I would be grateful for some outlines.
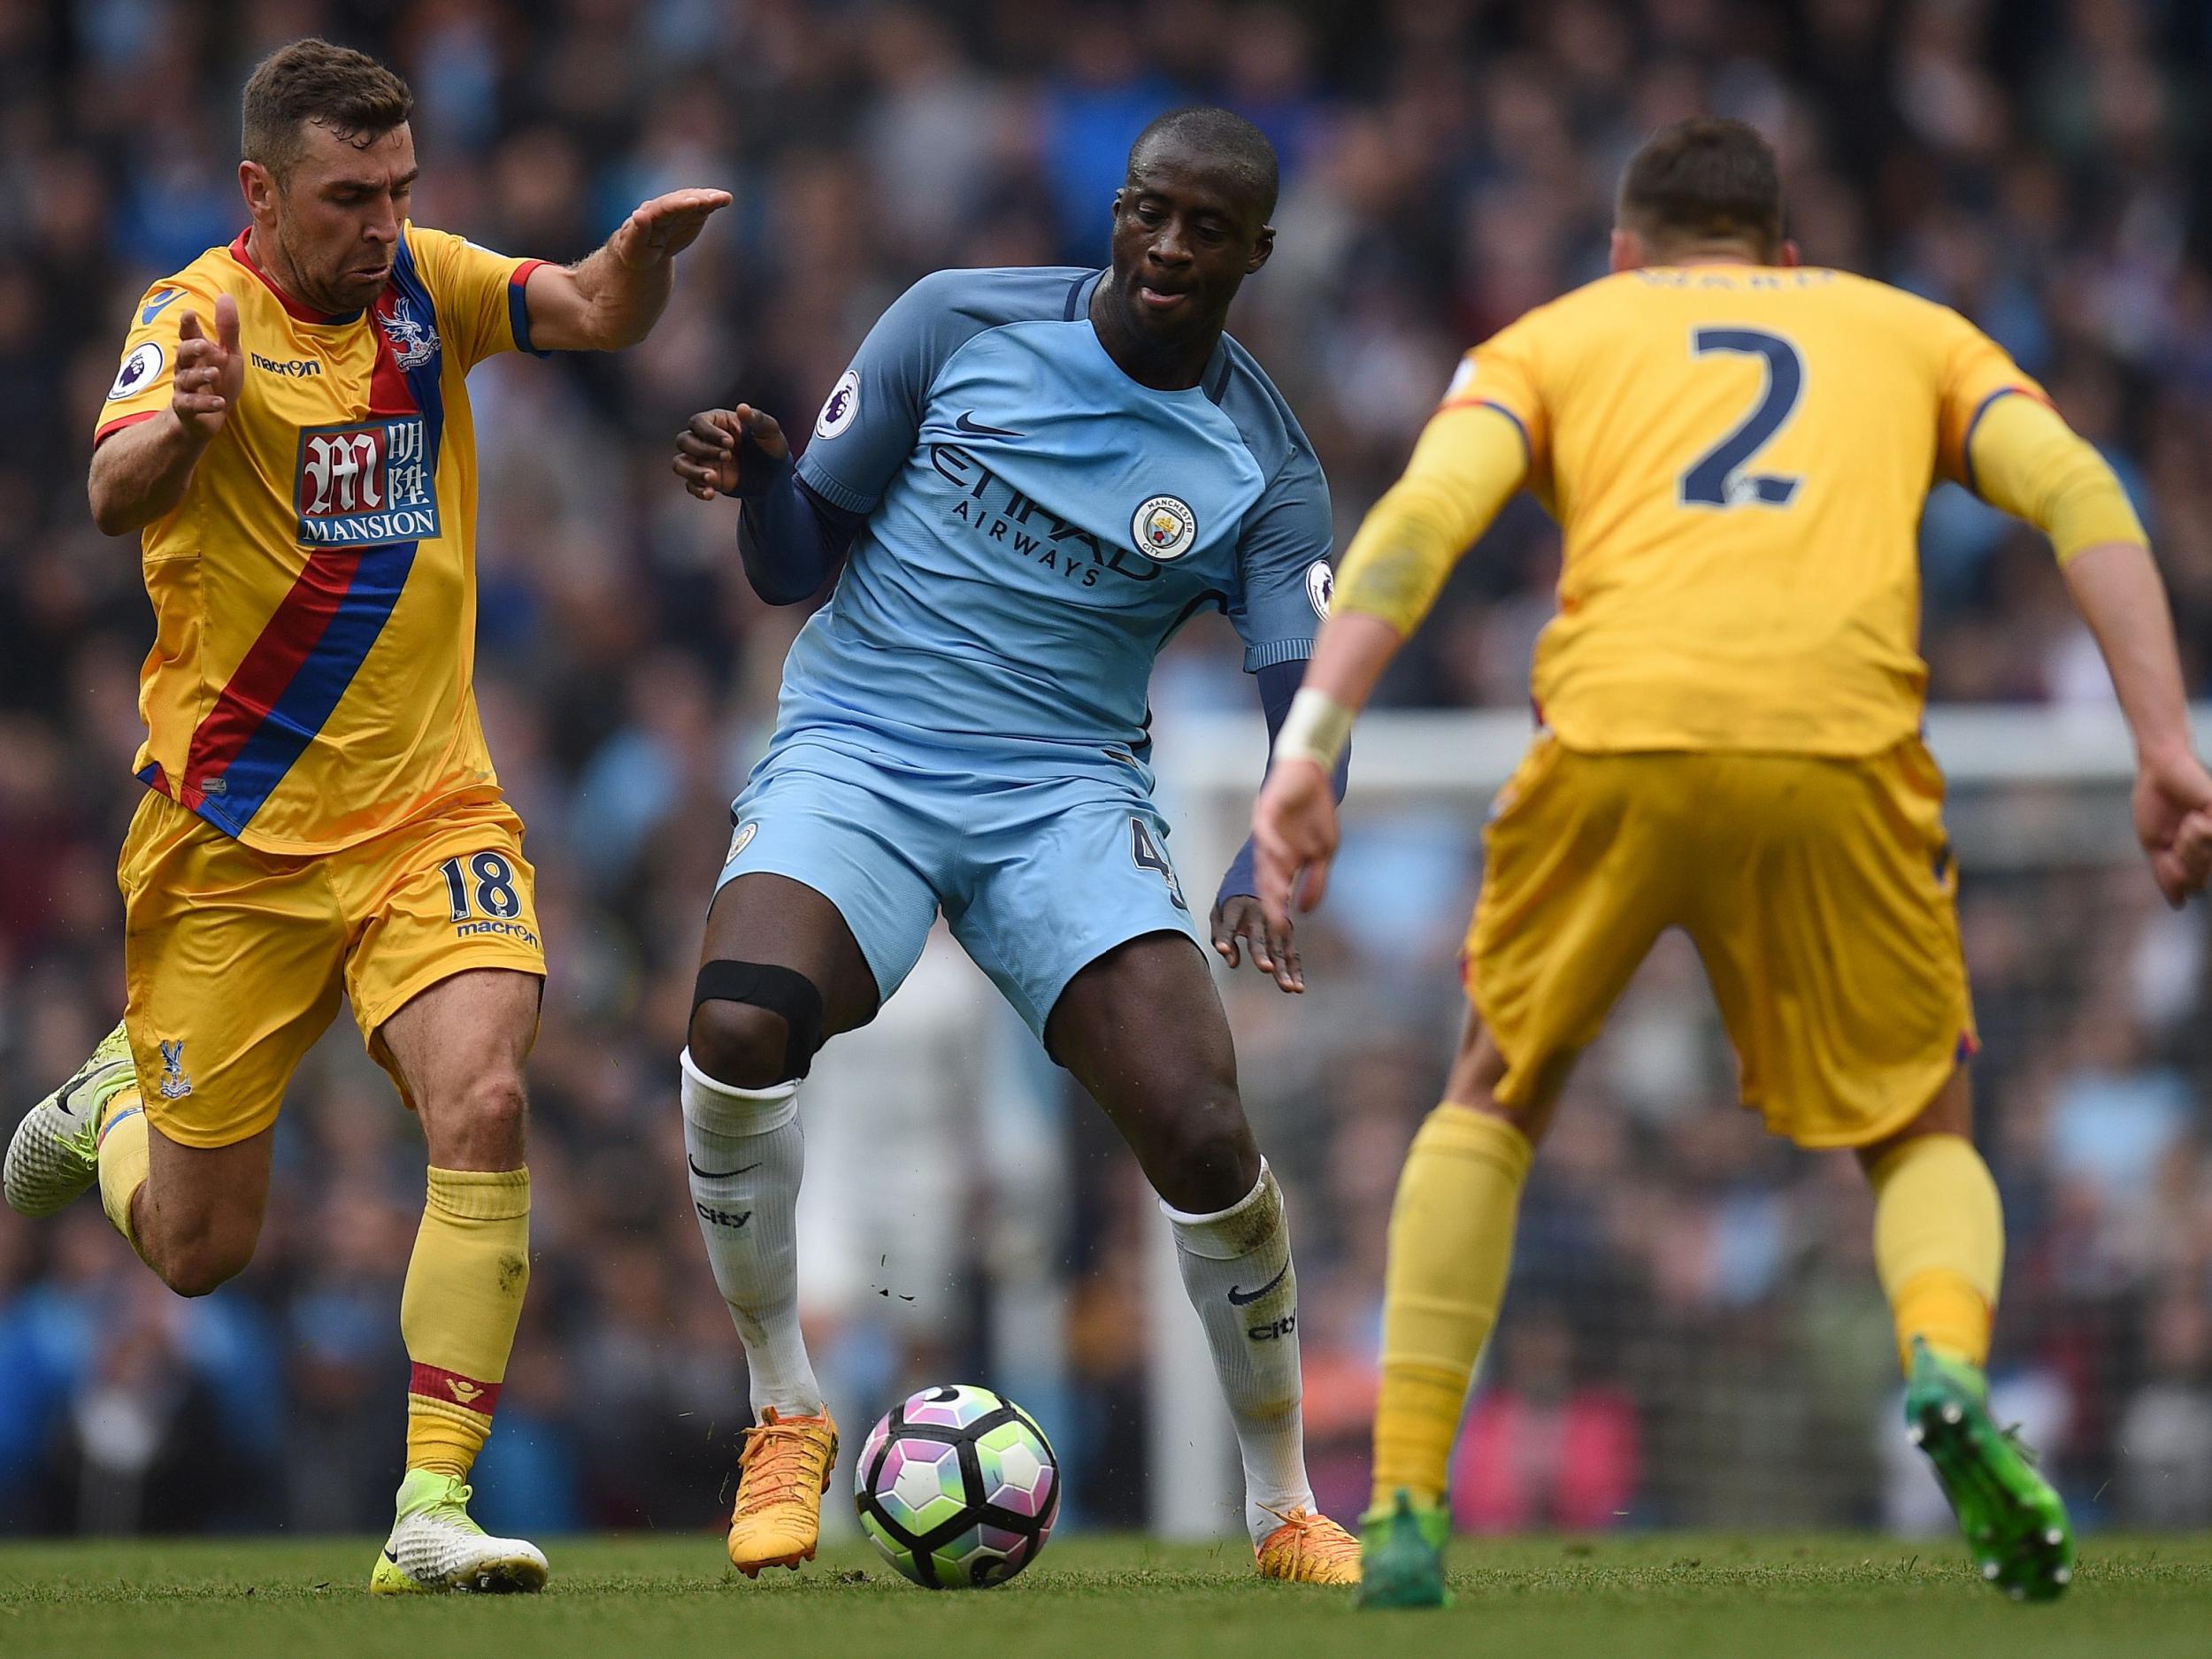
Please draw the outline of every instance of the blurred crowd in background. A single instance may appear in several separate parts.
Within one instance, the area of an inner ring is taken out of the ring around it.
[[[415,88],[419,218],[511,254],[580,257],[648,193],[696,183],[733,190],[649,342],[620,357],[490,363],[472,381],[481,449],[480,697],[503,782],[528,825],[552,975],[533,1076],[535,1279],[479,1492],[493,1527],[710,1526],[728,1486],[745,1403],[741,1354],[705,1268],[686,1190],[673,1082],[703,908],[799,612],[761,606],[733,557],[734,507],[690,501],[666,470],[684,417],[744,396],[801,431],[865,328],[910,280],[938,266],[1099,261],[1125,146],[1151,114],[1194,99],[1229,104],[1271,134],[1284,161],[1277,252],[1232,319],[1297,410],[1329,470],[1341,535],[1392,478],[1461,350],[1521,311],[1602,272],[1612,181],[1642,135],[1698,111],[1746,117],[1778,142],[1802,253],[1954,303],[1999,338],[2117,467],[2155,536],[2200,695],[2212,657],[2212,10],[2186,0],[1177,0],[884,4],[867,0],[0,0],[0,1119],[66,1077],[121,1007],[116,852],[134,803],[136,666],[152,632],[131,548],[92,529],[81,491],[91,426],[138,295],[244,222],[235,180],[238,88],[264,51],[315,32],[385,55]],[[1473,1528],[1939,1523],[1893,1424],[1894,1372],[1855,1168],[1771,1143],[1742,1115],[1694,956],[1669,945],[1578,1077],[1530,1189],[1513,1293],[1462,1444],[1455,1501]],[[135,1264],[90,1202],[36,1228],[0,1211],[0,1531],[382,1526],[398,1468],[405,1368],[396,1310],[422,1187],[419,1137],[343,1020],[290,1093],[259,1261],[213,1299],[180,1302]],[[1976,1080],[2012,1233],[1998,1387],[2091,1522],[2212,1525],[2212,1028],[2203,907],[2170,918],[2125,864],[1977,872],[1969,844],[1964,910],[1985,1045]],[[1076,1518],[1142,1524],[1150,1416],[1213,1406],[1148,1394],[1145,1257],[1161,1218],[1110,1132],[941,939],[883,1020],[829,1049],[807,1094],[806,1310],[849,1438],[910,1385],[979,1375],[1030,1402],[1060,1440]],[[1294,1200],[1315,1475],[1339,1516],[1361,1507],[1386,1213],[1401,1154],[1437,1091],[1460,1006],[1451,959],[1473,879],[1478,803],[1364,815],[1331,911],[1308,926],[1309,996],[1231,989],[1250,1110]],[[1925,519],[1925,645],[1939,697],[2075,705],[2108,695],[2040,541],[1947,488]],[[1524,500],[1467,560],[1385,702],[1515,708],[1556,572],[1557,536]],[[1154,687],[1160,718],[1256,704],[1217,618],[1172,647]],[[2047,816],[2084,803],[2026,795],[2003,810]],[[2124,833],[2124,801],[2088,803]]]

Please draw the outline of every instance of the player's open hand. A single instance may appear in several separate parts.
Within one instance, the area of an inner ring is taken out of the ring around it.
[[[2159,887],[2170,905],[2178,909],[2192,894],[2202,892],[2212,879],[2212,777],[2195,756],[2184,752],[2167,757],[2145,757],[2140,764],[2132,803],[2136,830]]]
[[[1233,970],[1240,966],[1243,949],[1248,947],[1255,966],[1272,978],[1284,993],[1297,994],[1304,990],[1302,965],[1293,931],[1287,918],[1279,928],[1271,924],[1261,902],[1253,895],[1226,895],[1214,909],[1211,918],[1212,945]]]
[[[609,252],[621,264],[634,269],[666,261],[695,242],[713,213],[730,204],[733,197],[726,190],[687,188],[648,200],[633,211],[608,241]]]
[[[1325,890],[1328,869],[1339,843],[1338,814],[1330,780],[1314,761],[1286,757],[1271,767],[1255,805],[1252,827],[1256,882],[1269,930],[1286,938],[1290,933],[1292,907],[1310,912],[1320,904]]]
[[[788,457],[790,449],[777,420],[749,404],[741,403],[733,410],[715,409],[695,414],[677,437],[677,452],[671,467],[692,495],[710,502],[718,495],[736,492],[741,478],[741,449],[747,438],[765,455],[779,461]]]
[[[239,311],[235,299],[227,294],[216,298],[213,338],[208,337],[196,311],[186,310],[180,319],[176,370],[173,375],[172,409],[187,431],[203,442],[212,438],[222,427],[243,388],[245,357],[240,346]]]

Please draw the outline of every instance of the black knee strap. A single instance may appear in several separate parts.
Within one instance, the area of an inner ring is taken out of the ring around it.
[[[822,1042],[823,1002],[817,986],[803,973],[782,966],[717,958],[702,965],[695,982],[693,1012],[708,1001],[726,1001],[761,1007],[783,1018],[788,1028],[785,1059],[786,1076],[791,1079],[804,1079]]]

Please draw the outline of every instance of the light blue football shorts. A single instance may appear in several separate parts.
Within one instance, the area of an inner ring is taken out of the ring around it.
[[[1179,932],[1205,948],[1165,848],[1169,828],[1149,798],[1149,775],[1130,762],[1102,762],[1097,771],[1020,754],[1012,744],[986,757],[933,748],[901,752],[804,737],[780,742],[756,768],[733,808],[733,841],[716,889],[741,874],[772,872],[802,883],[828,898],[848,923],[887,1002],[917,963],[941,909],[955,937],[1039,1036],[1061,994],[1078,972],[1120,943],[1155,932]]]

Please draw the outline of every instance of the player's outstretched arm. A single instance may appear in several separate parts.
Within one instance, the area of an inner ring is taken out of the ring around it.
[[[602,248],[572,268],[543,265],[529,273],[525,290],[532,344],[541,350],[620,349],[645,338],[664,308],[672,288],[672,257],[696,240],[710,216],[733,200],[728,192],[694,188],[668,193],[639,205]]]
[[[2193,751],[2184,685],[2167,597],[2141,526],[2110,466],[2047,405],[2032,396],[1998,396],[1968,435],[1965,476],[1985,500],[2036,526],[2050,536],[2073,602],[2097,639],[2134,741],[2139,764],[2133,804],[2136,829],[2162,895],[2176,907],[2212,878],[2212,778]]]
[[[1271,924],[1257,897],[1256,848],[1249,836],[1223,878],[1210,917],[1211,944],[1232,971],[1240,966],[1244,950],[1248,948],[1256,968],[1272,978],[1285,994],[1302,994],[1305,988],[1301,955],[1293,928]],[[1271,763],[1306,665],[1303,659],[1266,665],[1255,673],[1269,733]],[[1338,756],[1330,780],[1332,803],[1341,801],[1348,782],[1349,747]]]
[[[1449,572],[1526,477],[1529,451],[1516,426],[1494,408],[1447,405],[1426,427],[1403,476],[1370,512],[1344,557],[1331,611],[1275,746],[1271,769],[1255,806],[1252,835],[1258,896],[1271,928],[1287,928],[1293,904],[1309,912],[1320,903],[1340,833],[1331,775],[1348,742],[1354,720],[1398,649],[1428,613]]]
[[[240,345],[239,314],[235,301],[226,294],[215,300],[213,338],[205,334],[197,313],[188,310],[180,315],[172,400],[166,411],[115,431],[96,446],[88,480],[88,495],[95,525],[105,534],[119,535],[144,527],[176,508],[200,455],[222,428],[242,388],[246,357]]]
[[[1338,796],[1331,780],[1348,742],[1354,718],[1406,636],[1378,616],[1343,611],[1340,580],[1338,606],[1324,626],[1304,678],[1275,745],[1270,769],[1256,803],[1251,831],[1255,882],[1270,931],[1288,931],[1293,906],[1309,912],[1319,905],[1339,840]]]
[[[2158,886],[2170,904],[2177,907],[2212,879],[2212,778],[2193,749],[2183,680],[2165,590],[2147,548],[2134,542],[2107,542],[2081,549],[2063,566],[2070,595],[2098,641],[2136,744],[2138,773],[2132,801],[2135,827]]]

